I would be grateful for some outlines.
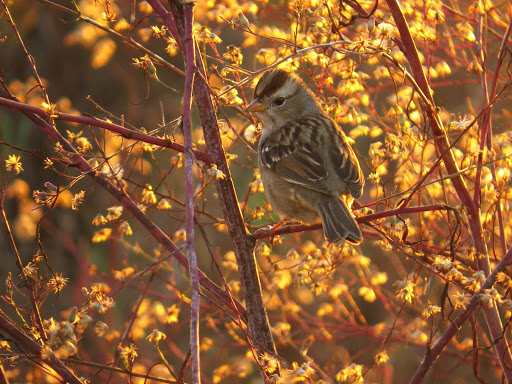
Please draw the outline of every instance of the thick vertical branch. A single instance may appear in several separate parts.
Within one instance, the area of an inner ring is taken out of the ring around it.
[[[486,245],[483,237],[480,219],[480,208],[473,199],[460,173],[452,151],[447,149],[451,148],[435,104],[431,90],[422,67],[416,47],[403,13],[397,0],[387,0],[388,6],[399,31],[402,42],[401,48],[411,68],[415,80],[427,98],[429,102],[426,106],[426,111],[435,142],[439,152],[444,155],[443,160],[449,175],[458,175],[450,179],[460,200],[464,205],[468,215],[468,221],[475,249],[485,257],[478,259],[478,266],[488,277],[490,273],[490,263]],[[496,353],[508,382],[512,382],[512,360],[507,341],[503,336],[503,328],[497,307],[493,304],[492,308],[484,306],[483,311],[493,340],[500,340],[495,345]],[[425,374],[431,366],[427,366]],[[429,360],[432,365],[434,360]]]
[[[247,323],[251,341],[257,348],[275,353],[275,348],[261,293],[261,287],[254,254],[255,240],[248,238],[244,221],[239,206],[237,197],[222,144],[217,118],[206,79],[206,71],[198,53],[196,57],[198,72],[195,78],[194,89],[194,96],[198,109],[208,153],[213,157],[218,168],[227,176],[223,179],[216,179],[216,188],[223,214],[227,224],[237,261],[242,284],[245,294],[245,299],[247,311]],[[180,46],[184,46],[184,24],[183,7],[176,1],[169,1],[179,35]],[[149,0],[151,4],[157,0]],[[199,51],[196,43],[195,49]]]
[[[193,383],[200,384],[200,373],[199,329],[200,302],[199,295],[199,279],[197,258],[194,241],[194,211],[193,162],[191,123],[191,106],[194,81],[196,69],[195,58],[194,41],[192,32],[194,3],[184,4],[185,28],[185,54],[186,72],[184,93],[183,118],[184,145],[185,147],[185,197],[186,225],[186,238],[192,293],[191,306],[190,343]]]

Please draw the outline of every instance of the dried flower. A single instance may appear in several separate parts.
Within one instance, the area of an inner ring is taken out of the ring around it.
[[[414,291],[416,286],[417,285],[407,278],[405,278],[405,279],[397,281],[393,284],[397,286],[396,297],[399,300],[408,301],[410,304],[415,296]]]
[[[80,191],[80,192],[74,195],[71,204],[72,210],[78,210],[78,206],[83,203],[83,202],[85,198],[85,191]]]
[[[166,338],[166,335],[163,333],[156,329],[155,329],[145,338],[151,342],[159,343],[158,342],[158,341],[167,339]]]
[[[47,283],[47,287],[51,290],[52,290],[56,293],[59,293],[64,287],[67,283],[69,279],[62,276],[62,274],[56,274],[50,278]]]
[[[112,231],[112,229],[110,228],[103,228],[93,234],[92,241],[94,243],[104,242],[110,238]]]
[[[422,312],[422,316],[426,318],[428,318],[432,316],[433,314],[441,312],[441,307],[440,307],[436,305],[430,305]]]
[[[18,174],[23,171],[23,169],[21,161],[21,156],[11,155],[10,154],[8,160],[5,160],[7,172],[14,172]]]

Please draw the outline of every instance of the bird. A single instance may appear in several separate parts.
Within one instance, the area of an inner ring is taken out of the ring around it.
[[[265,194],[273,210],[282,220],[297,221],[307,224],[322,222],[324,235],[330,244],[343,240],[353,244],[360,244],[363,238],[361,230],[349,208],[354,200],[362,196],[364,184],[364,176],[358,160],[342,129],[323,109],[321,102],[299,76],[294,73],[279,69],[271,69],[264,73],[255,87],[253,98],[246,110],[254,115],[261,124],[262,130],[258,146],[258,163]]]

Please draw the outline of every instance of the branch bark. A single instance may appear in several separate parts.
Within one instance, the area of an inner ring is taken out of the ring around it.
[[[88,125],[108,130],[131,140],[135,140],[184,153],[185,149],[183,145],[174,142],[170,140],[164,139],[140,132],[134,131],[125,127],[90,116],[79,115],[57,112],[52,117],[56,120],[61,120],[75,123]],[[4,89],[0,89],[0,94],[6,97],[0,97],[0,104],[9,108],[42,116],[46,116],[48,112],[41,108],[19,102],[8,98],[7,94]],[[208,164],[213,164],[213,160],[211,156],[203,152],[196,150],[192,150],[196,159]]]
[[[194,41],[192,29],[193,23],[193,15],[194,3],[183,5],[185,20],[185,58],[186,72],[184,90],[183,123],[185,154],[185,200],[186,222],[186,238],[190,277],[192,290],[191,305],[190,346],[192,365],[192,377],[193,383],[200,384],[201,380],[200,371],[199,324],[200,309],[198,264],[194,241],[195,236],[194,229],[194,204],[193,171],[194,162],[192,148],[191,110],[192,96],[195,74],[197,70],[195,62],[195,58]]]

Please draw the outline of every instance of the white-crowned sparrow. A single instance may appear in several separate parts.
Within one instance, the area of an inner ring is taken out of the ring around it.
[[[281,218],[295,220],[305,223],[315,223],[321,219],[325,236],[329,242],[336,242],[342,239],[358,245],[362,240],[362,233],[349,208],[353,200],[361,197],[364,184],[364,177],[358,161],[344,133],[338,126],[323,110],[319,100],[298,76],[279,69],[267,71],[261,78],[254,91],[254,98],[246,110],[253,113],[262,125],[262,134],[260,138],[258,152],[260,173],[267,198],[273,209]]]

